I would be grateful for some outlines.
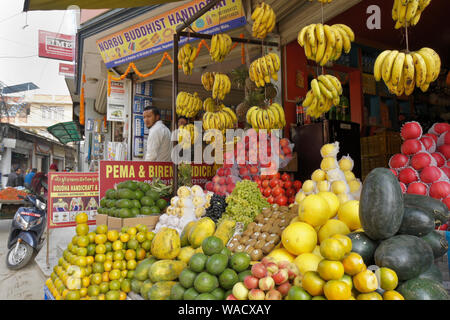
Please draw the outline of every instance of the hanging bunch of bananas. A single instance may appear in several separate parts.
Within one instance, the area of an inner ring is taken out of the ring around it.
[[[276,23],[276,16],[272,8],[266,3],[262,2],[259,6],[256,7],[251,16],[252,21],[253,20],[252,32],[252,36],[260,39],[264,39],[268,33],[272,32],[275,27]]]
[[[441,65],[441,60],[438,54],[432,48],[423,48],[416,52],[404,53],[397,50],[387,50],[381,53],[376,59],[374,67],[374,76],[377,82],[383,79],[391,93],[401,96],[402,94],[411,95],[416,87],[420,88],[424,93],[428,90],[430,83],[436,81],[440,73]]]
[[[201,81],[204,88],[208,91],[212,91],[213,99],[217,99],[224,100],[226,94],[230,93],[231,87],[231,82],[228,76],[225,74],[213,72],[206,72],[202,74]]]
[[[203,106],[203,110],[206,112],[217,112],[221,107],[221,106],[216,104],[216,102],[213,98],[209,97],[204,101]]]
[[[398,29],[407,26],[415,26],[419,21],[422,13],[425,9],[431,2],[431,0],[395,0],[392,11],[392,18],[396,23],[395,28]]]
[[[194,62],[197,56],[198,50],[198,48],[194,46],[194,47],[189,44],[185,44],[178,53],[178,60],[181,64],[183,71],[184,75],[191,75],[194,67],[193,61]]]
[[[277,103],[273,103],[273,104],[267,107],[262,107],[254,106],[248,110],[246,117],[247,122],[251,125],[253,129],[264,129],[268,130],[277,129],[281,129],[285,127],[286,123],[284,110],[282,106]]]
[[[192,94],[185,92],[181,92],[177,95],[176,104],[176,111],[177,115],[186,117],[187,118],[192,118],[196,116],[198,112],[202,110],[203,102],[200,98],[196,92]]]
[[[209,130],[216,129],[222,131],[224,134],[226,129],[233,129],[237,123],[237,119],[236,115],[232,109],[221,104],[217,112],[212,112],[208,111],[204,113],[203,118],[203,130]]]
[[[297,38],[298,42],[305,50],[306,57],[310,60],[312,60],[323,66],[330,61],[336,61],[342,56],[343,49],[347,55],[351,49],[351,44],[355,39],[355,35],[351,28],[343,24],[328,25],[318,24],[310,24],[312,25],[305,26],[299,33]]]
[[[277,81],[278,77],[277,71],[278,72],[280,68],[280,60],[277,54],[273,53],[269,53],[269,54],[257,59],[250,64],[249,73],[250,80],[251,80],[255,83],[257,87],[263,87],[267,84],[271,82],[271,78]]]
[[[199,135],[197,128],[192,124],[188,124],[184,126],[180,126],[178,129],[178,142],[182,147],[183,149],[187,149],[192,145],[194,144],[197,139]]]
[[[217,34],[212,36],[211,42],[210,55],[212,60],[216,62],[222,62],[229,53],[231,50],[232,45],[232,41],[230,36],[226,34]]]
[[[317,79],[313,79],[311,83],[311,89],[307,94],[304,100],[302,105],[306,110],[306,114],[314,118],[318,118],[324,113],[328,112],[334,104],[336,107],[340,102],[340,95],[342,95],[343,90],[340,81],[335,77],[331,75],[320,75]]]

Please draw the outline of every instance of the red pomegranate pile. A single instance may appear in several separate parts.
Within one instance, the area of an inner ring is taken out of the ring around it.
[[[401,186],[404,193],[426,195],[442,201],[450,208],[450,124],[446,123],[437,123],[433,125],[427,133],[423,133],[423,129],[418,122],[412,121],[404,124],[401,130],[401,136],[404,141],[401,147],[401,153],[392,156],[389,162],[389,166],[391,170],[398,178]]]

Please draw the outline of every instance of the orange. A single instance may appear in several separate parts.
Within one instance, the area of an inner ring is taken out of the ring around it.
[[[319,263],[322,259],[322,258],[312,253],[304,253],[298,256],[297,256],[293,262],[298,268],[301,274],[303,275],[308,271],[317,271],[317,268]]]
[[[128,274],[128,270],[122,270],[121,272],[121,276],[124,280],[126,278]]]
[[[106,259],[105,254],[96,254],[95,257],[95,262],[98,262],[103,263]]]
[[[304,275],[302,279],[302,286],[307,292],[313,296],[319,296],[323,294],[323,288],[325,284],[325,281],[319,276],[318,272],[312,271],[307,271]]]
[[[379,293],[375,292],[370,292],[372,293],[362,293],[358,295],[356,299],[359,300],[383,300],[383,298]]]
[[[113,262],[113,269],[119,269],[120,271],[122,264],[122,260],[117,260]]]
[[[366,269],[366,266],[363,259],[358,253],[352,252],[348,254],[347,254],[342,261],[344,268],[345,273],[351,276],[353,276],[357,274]]]
[[[108,229],[107,225],[103,224],[102,225],[98,225],[96,229],[96,233],[99,234],[106,234],[108,230]]]
[[[109,230],[107,233],[107,237],[108,241],[113,242],[119,239],[119,232],[116,230]]]
[[[110,252],[106,252],[105,257],[106,255],[106,260],[111,260],[112,262],[113,258],[113,253],[111,250]]]
[[[100,292],[103,294],[107,293],[109,290],[109,281],[107,282],[101,282],[101,284],[99,286]]]
[[[126,250],[125,257],[126,260],[131,260],[135,259],[136,255],[136,251],[131,249],[127,249],[129,250]]]
[[[88,234],[89,232],[89,227],[86,223],[82,223],[77,225],[75,231],[76,229],[76,234],[79,236],[83,236]]]
[[[88,289],[86,288],[82,288],[78,291],[80,292],[80,297],[86,297],[88,292]]]
[[[75,253],[79,256],[87,256],[87,248],[85,247],[78,247],[76,251],[78,251]]]
[[[146,255],[146,251],[144,249],[140,248],[136,250],[136,256],[137,260],[141,260],[145,259]]]
[[[149,231],[145,233],[147,240],[151,240],[149,241],[153,240],[153,239],[155,235],[155,233],[151,231]]]
[[[117,240],[113,242],[112,247],[114,251],[115,249],[115,251],[123,249],[123,242],[121,240]]]
[[[81,296],[80,297],[80,292],[77,290],[68,290],[70,291],[66,294],[65,299],[66,300],[80,300]]]
[[[320,245],[320,252],[323,257],[328,260],[339,261],[343,259],[345,255],[345,250],[346,250],[339,240],[338,240],[334,238],[326,238]]]
[[[146,236],[144,232],[138,232],[136,235],[136,240],[140,243],[144,243],[142,242],[146,241]]]
[[[88,277],[83,277],[81,283],[83,288],[84,287],[86,288],[89,287],[90,283],[90,278]]]
[[[352,277],[346,274],[344,274],[342,278],[339,280],[345,282],[350,288],[351,289],[353,288],[353,284]]]
[[[127,233],[122,233],[119,238],[120,238],[120,241],[125,243],[129,241],[130,239],[130,235]]]
[[[369,293],[375,291],[378,287],[378,281],[376,275],[370,270],[366,269],[356,274],[353,278],[353,283],[356,289],[357,290],[362,293]]]
[[[345,249],[345,253],[347,253],[351,252],[352,248],[352,243],[351,239],[347,236],[342,234],[334,234],[331,238],[339,240],[341,244],[344,248]]]
[[[94,243],[95,241],[95,237],[96,233],[94,232],[89,232],[87,235],[89,239],[90,243]]]
[[[102,281],[104,282],[108,282],[110,280],[109,277],[109,272],[106,272],[102,273]]]
[[[77,263],[76,265],[81,267],[85,267],[87,264],[87,262],[86,257],[82,256],[80,256],[79,258],[78,256]]]
[[[405,300],[403,296],[398,292],[394,290],[388,290],[383,293],[383,299],[386,300]]]
[[[119,280],[111,280],[109,284],[109,290],[120,290],[120,288],[121,284]]]
[[[86,257],[87,263],[88,265],[92,265],[94,261],[94,257],[92,256],[88,256]]]
[[[100,294],[98,297],[98,300],[105,300],[105,295],[104,294]]]
[[[79,236],[77,240],[77,245],[80,247],[87,247],[89,244],[89,237],[84,235],[85,236]]]
[[[323,259],[325,260],[320,261],[317,270],[321,278],[327,281],[330,280],[337,280],[341,279],[344,274],[344,268],[341,262],[339,261],[335,261],[329,260]]]
[[[74,236],[72,239],[72,241],[71,241],[73,245],[76,245],[77,243],[78,236]]]
[[[121,285],[121,289],[123,292],[127,293],[131,291],[131,280],[129,279],[124,279],[123,281],[122,279]]]
[[[116,269],[114,269],[109,272],[109,280],[118,280],[121,276],[121,274],[120,270]]]
[[[134,270],[136,268],[137,264],[136,260],[128,260],[127,263],[126,269],[129,270]]]
[[[138,231],[136,227],[131,227],[125,232],[128,233],[130,236],[135,235],[136,235]]]
[[[104,244],[98,244],[95,249],[95,252],[98,254],[104,254],[106,252],[106,248]]]
[[[99,295],[100,293],[100,287],[99,289],[98,285],[90,285],[88,288],[88,295],[91,297],[95,297]]]
[[[76,223],[79,224],[86,224],[88,220],[88,215],[84,212],[77,214],[75,218]]]
[[[95,237],[95,243],[98,244],[104,244],[107,240],[107,238],[105,234],[96,234]]]
[[[125,292],[121,291],[120,290],[119,296],[119,300],[126,300],[127,298],[127,294]]]
[[[391,269],[386,267],[382,267],[382,268],[376,270],[375,274],[376,274],[380,282],[380,285],[381,289],[388,291],[394,290],[397,287],[398,283],[398,277],[395,271]]]
[[[348,300],[351,296],[351,288],[344,281],[334,280],[329,280],[324,286],[324,293],[325,297],[329,300]]]
[[[113,264],[112,260],[107,259],[107,261],[106,259],[103,265],[104,267],[104,271],[111,271],[112,269]]]
[[[121,251],[115,251],[113,255],[113,259],[114,261],[119,260],[123,260],[124,258],[124,253]]]

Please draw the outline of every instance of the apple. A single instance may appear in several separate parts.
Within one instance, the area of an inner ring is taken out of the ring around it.
[[[274,289],[272,289],[268,291],[265,296],[265,300],[282,300],[282,294],[278,291]]]
[[[279,269],[277,263],[273,262],[268,262],[270,263],[267,263],[266,267],[268,272],[272,272],[270,273],[275,274]]]
[[[219,193],[221,188],[221,187],[217,182],[215,185],[214,183],[213,192],[215,193]]]
[[[252,266],[251,271],[253,276],[260,279],[266,277],[267,275],[267,269],[265,265],[261,263],[257,263]]]
[[[271,262],[275,262],[276,261],[273,257],[267,256],[265,257],[261,260],[261,262],[262,264],[266,266],[267,266],[267,264]]]
[[[238,300],[233,294],[229,294],[226,298],[226,300]]]
[[[281,269],[285,269],[289,267],[287,266],[291,263],[289,261],[285,260],[278,262],[278,268]]]
[[[227,186],[225,185],[221,185],[220,188],[220,192],[223,196],[224,195],[227,193]]]
[[[274,204],[275,202],[275,198],[273,196],[269,196],[266,200],[267,200],[269,204]]]
[[[231,176],[227,176],[226,179],[226,184],[228,185],[234,183],[233,178]]]
[[[259,168],[256,166],[251,166],[249,172],[250,170],[250,174],[255,175],[257,175],[259,171]]]
[[[252,181],[251,177],[247,175],[246,175],[242,177],[242,180],[248,180]]]
[[[273,278],[276,285],[280,285],[288,281],[289,279],[289,274],[287,269],[281,269],[272,275],[272,279]]]
[[[295,277],[300,275],[300,272],[297,266],[293,263],[289,263],[288,267],[287,268],[290,280],[295,278]]]
[[[212,182],[208,182],[207,184],[206,182],[205,189],[208,191],[213,191],[214,187],[214,183]]]
[[[219,184],[220,179],[221,177],[217,175],[216,175],[212,178],[212,182],[215,184]]]
[[[264,197],[266,197],[266,198],[271,196],[272,189],[271,191],[270,187],[267,188],[265,188],[263,192]]]
[[[246,300],[248,296],[249,291],[245,286],[243,282],[237,282],[233,287],[232,291],[232,295],[238,299],[239,300]]]
[[[297,276],[293,279],[292,284],[293,286],[297,286],[301,287],[302,285],[302,281],[303,277],[304,276],[300,275],[298,276]]]
[[[226,178],[222,176],[219,180],[219,184],[221,185],[225,185],[226,183]]]
[[[283,296],[287,296],[288,292],[292,285],[291,285],[289,281],[286,281],[277,287],[277,289],[282,295]]]
[[[241,176],[246,176],[248,175],[248,171],[250,171],[245,167],[241,167],[239,170],[240,177]]]
[[[271,180],[270,180],[269,184],[271,188],[276,188],[274,187],[278,186],[279,182],[279,180],[275,178]]]
[[[235,185],[233,182],[232,184],[228,184],[226,187],[227,194],[228,193],[232,193],[233,189],[234,191]]]
[[[260,279],[259,282],[259,288],[262,290],[267,291],[273,289],[275,285],[275,283],[272,277],[268,276],[265,277]]]
[[[216,173],[218,176],[223,177],[224,175],[224,169],[223,168],[219,168]]]
[[[253,289],[251,289],[248,295],[248,299],[251,300],[265,300],[265,294],[262,290],[255,288]]]
[[[289,189],[293,187],[293,185],[292,181],[288,180],[287,179],[284,183],[284,187],[285,189]]]
[[[261,186],[265,189],[269,187],[269,185],[270,181],[266,179],[262,181]],[[263,176],[261,177],[265,177],[267,176]]]

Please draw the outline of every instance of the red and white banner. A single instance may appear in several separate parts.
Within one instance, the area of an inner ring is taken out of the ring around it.
[[[47,31],[39,30],[39,57],[61,60],[70,61],[74,61],[75,45],[75,36],[71,35],[60,34],[52,32]]]
[[[75,65],[73,64],[60,63],[59,66],[59,75],[61,75],[67,77],[74,77],[75,71]]]

